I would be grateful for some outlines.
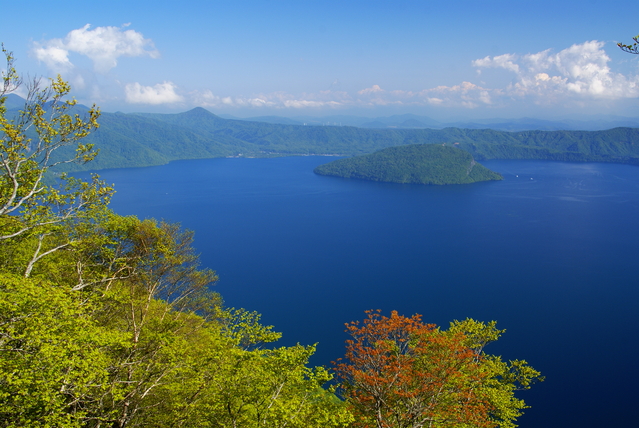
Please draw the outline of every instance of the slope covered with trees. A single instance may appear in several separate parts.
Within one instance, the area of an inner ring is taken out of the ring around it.
[[[259,313],[224,307],[221,296],[210,289],[218,279],[214,271],[201,267],[192,247],[193,233],[181,230],[177,225],[117,215],[107,208],[113,190],[96,176],[87,183],[62,174],[53,186],[43,180],[48,170],[62,164],[91,162],[97,153],[86,137],[98,127],[99,110],[93,107],[80,116],[74,102],[66,99],[70,87],[58,77],[46,88],[30,87],[27,104],[18,115],[6,116],[5,95],[21,84],[10,54],[6,52],[8,62],[0,90],[0,427],[187,427],[302,428],[388,426],[394,420],[416,420],[401,401],[384,408],[384,418],[371,418],[366,406],[369,389],[361,370],[386,377],[374,367],[360,365],[356,352],[369,352],[381,361],[400,361],[402,379],[410,376],[413,369],[438,375],[437,380],[447,386],[445,399],[422,415],[432,420],[431,426],[462,427],[481,421],[481,426],[510,427],[524,406],[513,394],[517,387],[527,388],[540,374],[524,363],[508,364],[483,353],[483,345],[500,335],[493,325],[466,321],[441,332],[433,327],[422,328],[411,323],[393,323],[392,338],[384,327],[367,331],[365,343],[356,327],[349,327],[359,347],[349,346],[345,362],[337,365],[341,383],[328,387],[333,375],[327,368],[307,366],[315,346],[276,347],[280,334],[259,323]],[[427,401],[420,385],[430,384],[428,377],[420,377],[418,383],[404,390]],[[403,396],[404,389],[391,389],[388,397]],[[369,317],[367,323],[385,322],[384,318]],[[449,408],[461,413],[451,420]],[[478,407],[483,413],[466,419]],[[446,374],[451,365],[460,369]]]
[[[501,175],[490,170],[475,161],[469,153],[451,146],[435,144],[427,145],[410,145],[387,148],[374,153],[350,158],[341,159],[319,166],[313,171],[317,174],[385,182],[423,184],[466,184],[480,181],[497,180],[502,179]]]
[[[281,336],[259,322],[259,314],[224,307],[220,296],[210,289],[217,279],[215,272],[200,267],[192,246],[193,234],[175,225],[117,215],[107,208],[113,190],[96,177],[87,183],[62,175],[55,186],[44,183],[46,171],[63,163],[87,163],[97,155],[94,147],[81,141],[98,126],[99,109],[89,109],[84,116],[74,114],[75,101],[67,101],[68,85],[59,78],[43,89],[36,84],[29,88],[30,98],[20,114],[7,119],[3,95],[21,83],[9,55],[0,100],[0,427],[120,427],[131,426],[274,427],[278,426],[309,427],[345,426],[353,419],[344,402],[322,387],[333,376],[323,367],[306,367],[314,346],[262,347]],[[64,150],[73,155],[60,158]]]
[[[532,159],[566,161],[588,161],[639,164],[639,128],[616,128],[604,131],[531,131],[511,132],[482,129],[447,128],[443,129],[371,129],[341,126],[313,126],[277,124],[223,119],[200,107],[180,114],[140,114],[102,113],[100,128],[86,137],[86,144],[93,144],[103,155],[90,165],[66,165],[67,170],[146,166],[163,164],[173,160],[235,156],[253,157],[299,155],[338,155],[351,156],[370,153],[388,147],[415,144],[450,144],[467,151],[477,160],[498,159]],[[62,159],[71,155],[70,148],[63,148],[58,156]],[[82,106],[75,106],[81,112]]]

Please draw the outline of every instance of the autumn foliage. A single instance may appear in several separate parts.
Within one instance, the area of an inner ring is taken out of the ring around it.
[[[494,323],[485,324],[470,320],[453,323],[448,331],[442,331],[433,324],[423,324],[420,314],[405,318],[393,310],[389,318],[376,311],[367,311],[367,318],[361,323],[355,322],[345,325],[352,339],[347,341],[345,358],[337,361],[336,370],[341,381],[342,391],[357,419],[353,426],[371,428],[466,427],[511,427],[513,419],[521,414],[520,409],[525,407],[524,402],[513,397],[513,391],[520,387],[527,388],[533,380],[539,378],[539,374],[522,361],[504,363],[497,357],[483,354],[483,345],[495,339],[502,333],[494,327]],[[520,377],[522,366],[526,374]]]

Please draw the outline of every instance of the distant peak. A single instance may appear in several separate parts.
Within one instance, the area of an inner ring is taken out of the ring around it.
[[[215,117],[217,118],[218,116],[205,109],[202,107],[196,107],[184,113],[181,114],[192,116],[209,117]]]

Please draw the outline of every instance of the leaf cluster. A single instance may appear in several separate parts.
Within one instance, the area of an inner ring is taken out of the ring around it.
[[[633,39],[634,43],[630,44],[627,45],[620,42],[616,44],[622,51],[633,54],[639,54],[639,36],[634,36]]]

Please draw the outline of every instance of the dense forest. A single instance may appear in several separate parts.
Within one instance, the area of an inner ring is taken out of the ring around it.
[[[218,279],[214,271],[201,267],[192,247],[193,233],[171,224],[115,214],[107,207],[114,190],[96,176],[86,183],[61,173],[53,185],[43,179],[50,169],[63,164],[92,165],[108,155],[104,149],[99,157],[90,137],[100,126],[100,111],[94,107],[82,112],[68,96],[70,87],[58,77],[45,88],[29,87],[30,97],[19,113],[7,114],[6,95],[22,83],[6,50],[7,64],[0,99],[0,427],[299,427],[512,427],[526,405],[514,393],[543,378],[523,360],[505,361],[484,351],[486,345],[502,336],[495,322],[453,321],[447,329],[423,323],[420,317],[368,312],[363,322],[347,324],[352,340],[347,343],[345,356],[331,368],[307,366],[314,345],[277,346],[278,333],[270,326],[260,325],[260,315],[249,310],[224,307],[223,298],[212,289]],[[155,140],[153,151],[148,145],[149,162],[157,160],[151,153],[177,153],[174,142],[162,142],[161,133],[141,127],[137,132]],[[116,133],[112,130],[97,137],[103,144]],[[122,129],[134,126],[122,115]]]
[[[501,175],[490,170],[475,161],[471,155],[467,152],[452,146],[434,144],[422,145],[393,146],[373,153],[350,158],[341,159],[319,166],[313,171],[317,174],[384,182],[440,185],[449,184],[466,184],[480,181],[501,180]]]

